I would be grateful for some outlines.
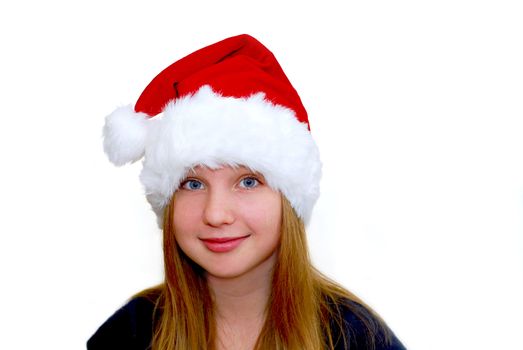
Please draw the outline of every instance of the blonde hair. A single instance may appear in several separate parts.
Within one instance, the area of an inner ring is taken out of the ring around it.
[[[390,342],[390,335],[382,320],[356,296],[326,277],[313,267],[309,256],[304,225],[286,198],[282,196],[282,213],[281,240],[278,258],[274,268],[271,293],[267,307],[265,322],[254,349],[282,349],[301,350],[334,349],[336,343],[340,341],[348,343],[349,334],[345,333],[340,307],[347,307],[360,321],[364,328],[369,350],[374,348],[376,335],[381,332],[385,342]],[[216,336],[213,301],[202,268],[185,255],[176,243],[173,224],[174,196],[165,212],[163,241],[165,276],[164,283],[156,287],[144,291],[136,295],[151,299],[155,304],[154,317],[155,321],[152,344],[152,350],[160,350],[215,349]],[[334,339],[334,334],[340,334],[342,339]],[[332,327],[342,331],[334,332]]]

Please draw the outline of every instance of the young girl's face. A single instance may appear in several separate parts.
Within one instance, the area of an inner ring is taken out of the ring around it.
[[[173,219],[177,243],[187,256],[207,271],[208,276],[219,278],[234,278],[258,271],[266,271],[271,268],[275,261],[280,239],[281,214],[282,208],[280,193],[270,188],[260,174],[255,173],[244,167],[235,168],[225,167],[215,170],[198,165],[181,184],[176,193]]]

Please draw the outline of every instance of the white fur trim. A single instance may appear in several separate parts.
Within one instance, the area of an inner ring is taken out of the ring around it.
[[[224,97],[216,93],[208,86],[203,86],[193,95],[186,96],[168,104],[162,113],[148,121],[145,145],[145,156],[140,179],[145,188],[147,198],[158,218],[158,225],[162,225],[164,208],[168,203],[189,169],[198,165],[204,165],[214,168],[229,165],[242,165],[263,174],[269,186],[282,192],[305,223],[309,221],[313,207],[319,195],[319,184],[321,176],[321,163],[318,150],[306,125],[297,120],[293,111],[279,105],[275,105],[266,100],[264,93],[258,93],[246,98]]]
[[[135,113],[133,106],[125,106],[117,109],[112,113],[106,117],[103,133],[104,140],[103,144],[105,152],[112,163],[118,166],[137,161],[143,157],[145,149],[146,134],[147,122],[149,118],[145,113]]]

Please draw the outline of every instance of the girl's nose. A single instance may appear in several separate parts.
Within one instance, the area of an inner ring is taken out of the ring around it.
[[[235,219],[234,212],[234,200],[233,196],[225,191],[221,190],[209,191],[206,202],[203,215],[203,219],[204,223],[211,226],[218,227],[222,225],[229,225],[233,223]]]

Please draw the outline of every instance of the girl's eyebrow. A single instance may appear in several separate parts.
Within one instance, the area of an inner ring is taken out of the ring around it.
[[[260,179],[265,180],[265,178],[262,173],[249,169],[244,169],[238,172],[239,176],[251,175],[255,177],[259,177]]]

